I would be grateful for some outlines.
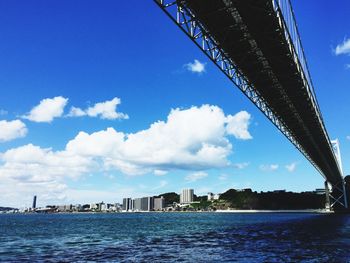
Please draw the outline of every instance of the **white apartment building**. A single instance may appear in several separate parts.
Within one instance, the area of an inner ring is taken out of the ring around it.
[[[181,194],[180,195],[180,204],[189,204],[193,202],[194,200],[194,190],[192,189],[183,189]]]

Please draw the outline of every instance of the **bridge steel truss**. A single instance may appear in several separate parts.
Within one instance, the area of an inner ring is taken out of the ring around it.
[[[332,208],[337,205],[348,209],[347,200],[343,178],[336,182],[329,182],[324,172],[298,141],[293,133],[281,118],[273,111],[260,93],[248,79],[244,75],[239,68],[215,39],[210,32],[189,8],[186,7],[185,0],[153,0],[168,16],[192,41],[220,70],[225,75],[229,78],[234,85],[240,89],[243,93],[282,133],[306,158],[326,180],[326,184],[332,185],[332,191],[329,195],[331,201],[330,206]],[[290,51],[301,75],[309,97],[316,112],[316,114],[323,131],[327,138],[328,145],[332,150],[332,145],[325,127],[314,91],[312,82],[305,57],[290,0],[271,0],[273,4],[276,14],[280,21],[280,25],[284,30],[285,37],[289,45]],[[334,159],[336,159],[333,151],[332,151]],[[341,170],[338,163],[339,172]]]

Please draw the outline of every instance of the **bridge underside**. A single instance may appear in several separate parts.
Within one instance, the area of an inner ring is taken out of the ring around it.
[[[248,82],[264,100],[268,106],[288,130],[292,137],[299,143],[307,158],[312,161],[328,182],[336,184],[343,180],[320,114],[318,108],[317,103],[313,97],[304,72],[299,61],[293,52],[293,47],[285,35],[285,29],[283,23],[283,17],[279,16],[272,0],[180,0],[177,5],[183,6],[192,13],[224,52],[236,66],[238,71],[244,75]]]

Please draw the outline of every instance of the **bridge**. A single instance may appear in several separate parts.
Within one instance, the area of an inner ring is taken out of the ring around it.
[[[204,53],[243,93],[288,139],[308,160],[325,179],[325,186],[330,208],[336,211],[340,211],[348,208],[347,187],[343,176],[338,141],[331,142],[327,132],[317,100],[295,18],[290,0],[154,0],[158,5],[168,16]]]

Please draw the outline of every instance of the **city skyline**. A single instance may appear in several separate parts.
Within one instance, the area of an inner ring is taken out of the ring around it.
[[[0,205],[31,206],[33,194],[38,195],[38,207],[42,204],[78,203],[82,200],[120,200],[125,196],[131,195],[137,198],[171,190],[179,192],[184,188],[195,188],[198,194],[204,195],[208,192],[220,192],[229,188],[251,188],[261,191],[284,189],[301,192],[323,187],[323,179],[307,161],[225,77],[170,23],[151,1],[139,3],[104,3],[95,9],[90,1],[83,5],[44,3],[39,10],[34,5],[22,3],[27,7],[19,9],[15,2],[2,4],[0,29],[6,40],[0,43],[3,59],[0,63],[0,84],[4,93],[0,100],[0,191],[3,196]],[[349,4],[341,0],[337,7],[329,3],[320,3],[311,20],[309,13],[312,3],[293,3],[303,43],[326,126],[332,139],[339,138],[345,174],[350,174],[350,155],[349,92],[347,86],[350,79],[349,63],[350,45],[348,28],[343,24]],[[326,14],[337,9],[337,15],[327,26],[323,20]],[[91,20],[92,9],[95,19]],[[320,25],[316,30],[314,24]]]

